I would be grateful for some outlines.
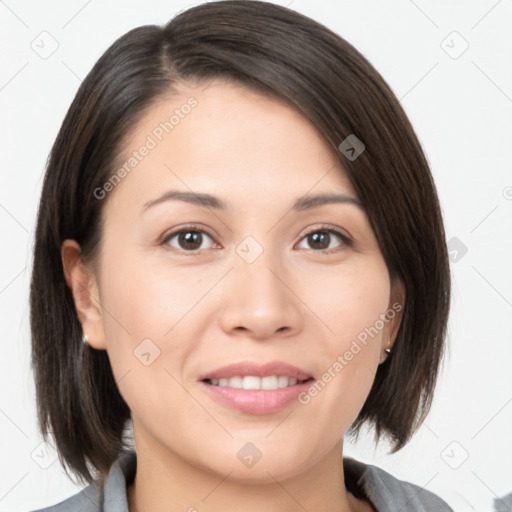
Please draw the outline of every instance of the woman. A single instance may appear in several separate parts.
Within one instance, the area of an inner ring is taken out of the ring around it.
[[[253,1],[224,1],[204,4],[181,13],[165,27],[146,26],[130,31],[111,46],[84,80],[65,119],[50,156],[39,209],[31,291],[31,321],[39,419],[44,437],[53,434],[62,464],[90,485],[82,492],[48,510],[160,511],[177,510],[334,510],[341,511],[452,510],[439,497],[378,468],[343,456],[343,434],[356,435],[364,423],[375,426],[376,440],[388,436],[396,452],[408,442],[428,412],[443,351],[450,292],[448,259],[438,199],[425,156],[399,103],[377,71],[346,41],[311,19],[275,4]]]

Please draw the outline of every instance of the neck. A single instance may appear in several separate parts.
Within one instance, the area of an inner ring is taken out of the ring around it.
[[[329,453],[317,463],[305,471],[280,480],[272,476],[271,483],[263,483],[242,481],[230,478],[229,474],[221,475],[189,463],[177,454],[161,446],[135,436],[137,450],[137,469],[134,482],[128,489],[129,512],[172,512],[177,511],[200,512],[259,512],[263,510],[270,512],[294,512],[300,509],[327,512],[355,512],[373,510],[368,504],[356,498],[345,489],[342,456],[342,441]]]

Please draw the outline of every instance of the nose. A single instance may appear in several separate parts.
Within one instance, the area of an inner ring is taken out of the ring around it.
[[[265,251],[253,262],[249,263],[239,256],[235,255],[233,268],[225,278],[222,300],[223,304],[220,315],[220,320],[222,328],[225,332],[261,340],[278,337],[288,337],[297,334],[303,328],[303,317],[300,307],[301,302],[290,284],[291,280],[290,271],[286,271],[286,267],[270,255],[270,251]]]

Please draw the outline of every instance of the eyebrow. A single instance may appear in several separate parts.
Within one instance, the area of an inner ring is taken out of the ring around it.
[[[176,191],[172,190],[165,193],[161,196],[144,204],[142,210],[145,211],[149,208],[168,201],[175,200],[183,201],[196,205],[219,210],[224,210],[228,209],[228,204],[217,197],[206,193],[198,193],[183,191]],[[343,194],[326,193],[315,195],[305,195],[298,198],[291,208],[296,211],[302,211],[322,206],[327,204],[344,203],[352,204],[363,210],[361,202],[355,198]]]

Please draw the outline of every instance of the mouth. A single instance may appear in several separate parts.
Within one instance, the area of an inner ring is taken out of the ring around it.
[[[228,387],[236,389],[253,390],[275,390],[302,384],[313,380],[313,377],[301,380],[294,377],[290,377],[283,375],[274,375],[262,377],[249,375],[243,376],[240,375],[228,378],[210,379],[204,379],[201,381],[213,386],[222,387]]]
[[[278,411],[292,404],[301,392],[305,391],[315,379],[311,374],[295,366],[279,361],[263,364],[263,365],[250,362],[245,362],[223,367],[203,375],[198,379],[208,396],[219,404],[237,409],[243,413],[255,415],[270,414]]]

